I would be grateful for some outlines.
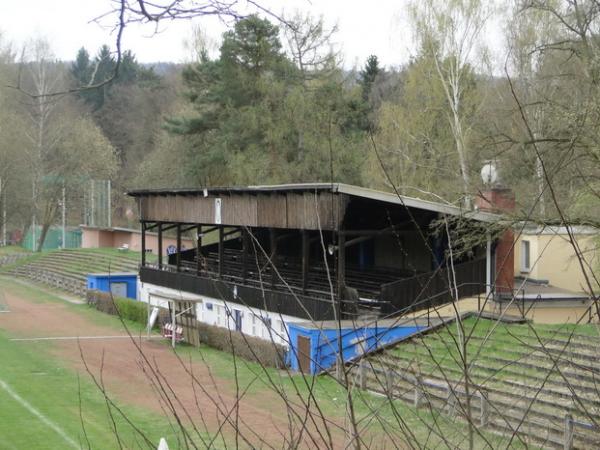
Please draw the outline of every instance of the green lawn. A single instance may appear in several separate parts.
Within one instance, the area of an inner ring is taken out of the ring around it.
[[[262,367],[258,364],[240,359],[234,359],[232,355],[202,345],[198,348],[187,346],[180,346],[177,351],[185,362],[190,359],[206,363],[216,377],[231,378],[236,372],[240,391],[250,398],[254,398],[257,402],[267,393],[279,392],[276,397],[284,396],[297,404],[308,404],[311,387],[320,409],[326,417],[337,419],[339,423],[343,423],[347,400],[346,390],[334,379],[327,375],[303,378],[300,374],[291,375],[284,371]],[[445,448],[443,442],[448,442],[451,448],[461,448],[467,445],[467,426],[461,421],[436,411],[432,412],[424,408],[416,409],[401,401],[390,401],[380,396],[352,388],[352,397],[360,432],[364,439],[364,444],[371,442],[393,442],[401,447],[399,440],[408,439],[412,446],[418,448]],[[475,436],[475,448],[486,448],[488,443],[492,443],[494,448],[505,446],[509,439],[487,432]],[[518,443],[512,443],[518,448]]]
[[[119,447],[104,396],[86,373],[78,376],[75,371],[67,367],[57,358],[49,356],[52,345],[52,341],[32,342],[10,341],[8,337],[0,328],[0,448],[17,449],[58,449],[79,448],[88,448],[87,439],[92,449],[114,449]],[[159,414],[145,412],[139,408],[114,400],[124,414],[122,415],[113,409],[113,416],[122,447],[128,449],[145,448],[156,448],[161,437],[166,437],[171,448],[178,448],[179,433],[174,431],[166,418]],[[67,308],[77,312],[95,323],[111,327],[122,332],[122,325],[117,318],[100,313],[84,305],[65,304]],[[24,286],[2,279],[0,286],[20,295],[25,295],[36,302],[54,302],[61,301],[51,294],[32,287]],[[137,334],[143,328],[138,324],[126,321],[132,333]],[[132,422],[142,433],[135,431],[128,421]],[[196,443],[202,447],[200,437]]]
[[[8,245],[10,246],[1,246],[0,249],[0,256],[22,253],[30,253],[30,251],[22,247],[13,245]]]
[[[78,443],[84,438],[79,411],[78,382],[81,386],[81,409],[87,434],[93,448],[118,448],[103,397],[86,375],[78,381],[77,375],[54,358],[47,356],[50,342],[34,343],[10,342],[5,335],[0,333],[0,353],[2,360],[0,379],[38,411],[53,422],[71,439]],[[198,348],[182,345],[177,350],[184,361],[191,359],[208,366],[215,377],[232,381],[236,371],[240,390],[255,404],[261,404],[265,396],[277,399],[283,394],[297,405],[309,400],[309,386],[313,387],[314,396],[325,416],[343,424],[346,406],[346,391],[333,379],[327,376],[309,377],[304,380],[301,375],[290,375],[283,371],[263,368],[256,364],[238,358],[234,360],[231,354],[203,346]],[[439,447],[443,437],[458,447],[465,444],[467,428],[464,424],[442,414],[432,413],[424,409],[417,410],[400,401],[392,402],[370,393],[352,390],[355,408],[362,435],[369,441],[394,440],[413,435],[419,444],[429,448]],[[63,436],[8,394],[5,389],[0,388],[1,415],[0,436],[7,436],[0,446],[11,444],[6,448],[70,448]],[[160,436],[166,436],[172,448],[176,448],[176,437],[164,417],[146,413],[130,405],[121,405],[128,417],[156,443]],[[90,322],[111,327],[122,332],[122,325],[117,318],[100,313],[84,305],[66,304],[67,308],[87,318]],[[52,302],[61,301],[51,294],[29,286],[25,286],[1,279],[1,286],[37,302]],[[116,417],[117,427],[125,442],[123,448],[147,448],[136,432],[120,417]],[[141,325],[126,321],[133,335],[142,332]],[[486,433],[485,439],[500,445],[503,438]],[[485,447],[482,437],[477,437],[477,447]],[[428,432],[428,427],[433,427],[433,432]]]
[[[1,447],[21,449],[45,449],[72,448],[73,441],[77,447],[87,448],[86,435],[93,449],[115,449],[118,445],[106,403],[100,391],[86,375],[79,377],[75,372],[66,368],[56,359],[47,357],[49,342],[10,342],[4,333],[0,333],[0,353],[2,361],[0,368],[0,394],[1,416],[0,425]],[[147,413],[131,406],[119,404],[128,419],[138,427],[152,444],[156,445],[162,435],[171,443],[176,443],[177,439],[167,420],[159,415]],[[134,431],[122,415],[113,410],[116,428],[124,448],[152,448],[142,435]]]

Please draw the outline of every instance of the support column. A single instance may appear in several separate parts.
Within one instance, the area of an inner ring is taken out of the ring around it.
[[[277,277],[276,272],[276,266],[275,262],[277,250],[276,232],[273,228],[269,229],[270,237],[270,248],[271,270],[271,288],[275,287]]]
[[[176,226],[176,258],[176,268],[177,272],[179,272],[181,268],[181,225],[179,222]]]
[[[162,222],[157,223],[157,227],[158,251],[158,268],[162,270],[163,262],[163,249]]]
[[[175,349],[176,343],[176,312],[175,308],[176,302],[172,300],[171,305],[172,303],[171,320],[171,324],[172,328],[171,332],[172,348]]]
[[[219,278],[223,278],[224,254],[224,229],[222,225],[219,225],[219,231],[218,254],[218,258],[219,262],[218,265],[218,274]]]
[[[341,230],[338,234],[338,248],[337,279],[337,284],[338,300],[341,302],[343,295],[343,289],[345,285],[345,233]]]
[[[196,234],[197,232],[197,239],[196,260],[197,264],[196,265],[197,275],[200,275],[202,270],[202,226],[198,224]]]
[[[307,230],[301,230],[302,240],[302,291],[305,295],[308,287],[308,278],[310,251],[310,244]]]
[[[242,237],[242,278],[244,284],[247,278],[247,268],[249,244],[249,234],[246,228],[242,227],[241,231]]]
[[[146,264],[146,224],[143,220],[141,223],[141,253],[142,251],[141,264],[143,268]]]

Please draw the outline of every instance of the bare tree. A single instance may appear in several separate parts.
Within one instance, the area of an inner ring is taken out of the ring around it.
[[[448,109],[447,116],[454,140],[465,197],[465,206],[470,209],[471,205],[469,194],[471,187],[469,164],[468,136],[471,125],[464,113],[463,98],[467,74],[477,57],[476,52],[483,42],[483,32],[490,14],[489,6],[479,0],[467,0],[445,1],[428,0],[424,2],[415,3],[412,10],[415,23],[415,30],[421,45],[433,59],[438,77],[443,87]]]

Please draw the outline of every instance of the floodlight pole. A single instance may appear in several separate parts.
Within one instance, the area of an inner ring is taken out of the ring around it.
[[[66,247],[66,189],[64,184],[63,182],[62,195],[62,248],[65,249]]]

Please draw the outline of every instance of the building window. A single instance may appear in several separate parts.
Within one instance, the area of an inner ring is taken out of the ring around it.
[[[205,303],[206,310],[211,311],[213,310],[213,304],[211,303]]]
[[[521,271],[524,272],[529,272],[531,267],[530,262],[530,242],[525,240],[522,240],[521,245]]]
[[[256,328],[256,315],[254,314],[252,314],[252,335],[255,336],[257,335]]]
[[[280,322],[280,336],[281,340],[285,341],[287,337],[285,322],[282,319]]]
[[[217,325],[220,326],[222,325],[222,307],[218,305],[215,305],[215,307],[217,315]]]

